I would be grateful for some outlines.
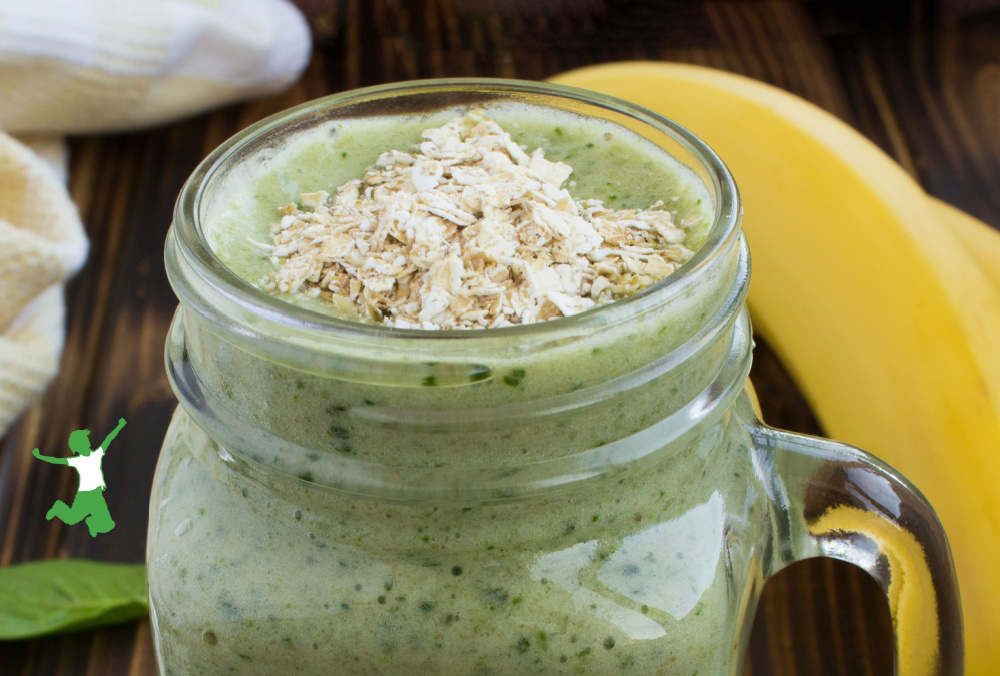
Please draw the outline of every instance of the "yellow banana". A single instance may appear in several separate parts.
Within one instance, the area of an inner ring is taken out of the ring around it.
[[[941,220],[951,229],[993,284],[996,289],[1000,290],[1000,232],[960,210],[944,202],[931,198]]]
[[[966,672],[971,676],[1000,674],[1000,335],[1000,294],[952,230],[939,220],[939,210],[901,168],[853,129],[806,101],[757,81],[701,67],[660,63],[618,63],[578,70],[555,77],[555,82],[591,89],[636,102],[683,124],[713,147],[732,170],[744,200],[744,225],[755,264],[748,303],[756,328],[777,351],[830,435],[878,454],[912,480],[934,505],[948,533],[960,582],[966,633]],[[952,222],[965,215],[948,212]]]

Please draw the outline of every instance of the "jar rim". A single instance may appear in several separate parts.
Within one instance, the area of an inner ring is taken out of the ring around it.
[[[674,121],[631,102],[573,87],[542,82],[488,78],[456,78],[409,81],[346,91],[307,102],[261,120],[229,138],[201,162],[184,185],[175,206],[172,237],[168,241],[168,272],[172,272],[169,259],[171,244],[200,282],[202,292],[207,284],[212,299],[237,306],[279,330],[297,333],[336,335],[349,340],[414,341],[427,349],[433,345],[470,348],[500,339],[528,339],[545,341],[576,334],[593,326],[618,325],[681,294],[722,251],[729,249],[740,233],[741,206],[738,190],[728,168],[713,150],[698,137]],[[483,330],[467,329],[433,330],[395,327],[347,320],[294,304],[265,293],[236,275],[214,252],[205,235],[202,222],[202,201],[213,180],[222,174],[227,165],[259,140],[319,120],[327,111],[386,98],[451,92],[460,93],[502,94],[507,93],[561,100],[625,116],[654,131],[666,135],[698,160],[713,184],[707,187],[714,191],[714,217],[704,242],[690,260],[660,282],[626,298],[571,316],[536,323]],[[185,285],[170,275],[176,292],[185,300]]]

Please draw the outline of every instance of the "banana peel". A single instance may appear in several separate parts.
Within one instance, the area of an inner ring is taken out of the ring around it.
[[[680,123],[705,140],[731,168],[741,192],[745,213],[743,224],[755,263],[748,303],[755,327],[773,347],[805,395],[828,434],[881,456],[917,485],[934,506],[948,534],[959,579],[965,624],[966,673],[972,676],[1000,674],[1000,398],[1000,266],[996,243],[966,214],[934,203],[899,166],[861,135],[825,111],[783,91],[757,81],[703,67],[666,63],[626,62],[586,68],[556,76],[552,82],[594,90],[638,103]]]
[[[990,280],[996,289],[1000,290],[1000,232],[957,208],[939,200],[930,198],[941,221],[951,229]]]

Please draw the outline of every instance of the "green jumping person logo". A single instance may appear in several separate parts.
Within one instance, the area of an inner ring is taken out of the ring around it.
[[[115,524],[110,515],[103,493],[105,486],[101,465],[105,451],[127,422],[121,417],[118,424],[108,435],[96,450],[90,449],[89,430],[76,430],[69,435],[68,443],[70,450],[76,455],[68,458],[42,456],[38,448],[33,449],[33,456],[47,463],[72,466],[79,474],[79,487],[71,507],[58,499],[46,515],[47,520],[57,517],[68,525],[73,525],[85,519],[92,537],[109,532],[114,528]]]

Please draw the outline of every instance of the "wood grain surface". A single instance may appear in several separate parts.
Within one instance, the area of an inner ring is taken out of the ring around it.
[[[689,1],[573,0],[301,0],[317,36],[314,54],[304,78],[281,96],[234,106],[144,133],[72,138],[71,190],[93,245],[86,268],[68,286],[67,337],[61,372],[42,398],[0,441],[0,566],[40,558],[77,557],[134,562],[143,561],[149,490],[160,444],[175,401],[162,367],[164,338],[176,302],[163,271],[163,244],[178,190],[199,161],[221,141],[252,122],[297,103],[344,89],[403,79],[476,75],[539,79],[591,63],[631,59],[669,60],[702,64],[751,76],[791,91],[836,114],[877,143],[933,194],[1000,228],[1000,10],[949,15],[935,2],[813,2],[726,0]],[[847,564],[810,560],[778,574],[765,588],[751,637],[747,673],[762,676],[892,674],[889,610],[874,582]],[[0,675],[155,675],[148,621],[108,629],[31,641],[0,643]],[[129,422],[109,454],[124,456],[105,464],[108,505],[118,525],[110,535],[91,539],[85,527],[45,521],[44,514],[56,498],[69,499],[75,488],[75,473],[31,459],[31,448],[58,454],[71,430],[87,428],[103,436],[121,416]],[[758,341],[752,375],[768,422],[797,431],[821,433],[805,402],[766,345]]]

